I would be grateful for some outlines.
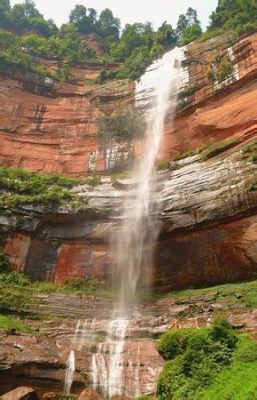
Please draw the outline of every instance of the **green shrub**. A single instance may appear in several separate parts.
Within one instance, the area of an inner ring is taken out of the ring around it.
[[[21,204],[32,203],[38,203],[48,205],[49,203],[58,205],[72,201],[74,197],[68,189],[73,187],[81,183],[85,183],[85,180],[81,180],[56,176],[51,175],[47,176],[12,168],[0,167],[0,186],[1,192],[0,196],[1,202],[1,207],[10,208],[16,207]]]
[[[235,357],[237,361],[248,362],[256,362],[257,364],[257,342],[250,339],[248,335],[241,335],[240,337],[238,349],[236,352]]]
[[[10,266],[8,256],[7,258],[6,254],[0,252],[0,274],[4,274],[10,271]]]
[[[233,64],[231,61],[227,61],[225,60],[221,62],[218,68],[218,81],[221,82],[228,78],[232,75],[234,70]]]
[[[203,389],[212,383],[217,375],[226,368],[231,365],[238,340],[238,336],[233,332],[232,328],[224,318],[220,317],[215,320],[211,328],[190,329],[172,330],[163,335],[158,342],[158,349],[165,359],[169,360],[165,365],[160,377],[157,390],[159,399],[163,400],[176,399],[188,399],[188,400],[201,398],[200,393]]]
[[[181,354],[187,349],[188,343],[192,335],[198,334],[194,329],[190,329],[174,330],[172,329],[165,334],[161,336],[161,337],[158,343],[158,350],[163,357],[167,360],[172,359]]]

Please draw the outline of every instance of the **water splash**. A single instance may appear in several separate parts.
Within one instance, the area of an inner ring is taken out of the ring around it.
[[[138,173],[136,187],[125,202],[120,227],[113,233],[112,240],[113,253],[117,255],[117,266],[115,276],[115,285],[120,291],[118,307],[114,311],[113,321],[110,322],[106,342],[99,344],[97,351],[92,358],[92,372],[94,388],[100,391],[107,398],[126,394],[126,384],[124,374],[124,363],[127,362],[130,368],[134,367],[135,377],[131,385],[130,391],[136,396],[140,396],[140,356],[137,351],[136,360],[124,360],[124,354],[126,337],[133,315],[137,310],[137,296],[139,287],[149,288],[151,279],[153,252],[160,228],[158,220],[158,201],[152,202],[154,189],[153,171],[162,140],[165,121],[168,112],[170,120],[174,117],[177,101],[177,89],[181,84],[180,69],[181,61],[184,57],[183,49],[175,48],[149,67],[145,74],[137,85],[136,92],[136,106],[142,111],[147,123],[142,159],[137,167]]]

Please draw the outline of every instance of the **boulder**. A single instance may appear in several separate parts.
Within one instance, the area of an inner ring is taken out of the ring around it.
[[[34,389],[27,387],[19,387],[1,396],[1,399],[4,400],[39,400],[39,399]]]
[[[102,397],[96,392],[91,388],[86,388],[88,389],[83,390],[81,394],[79,396],[78,400],[102,400]]]

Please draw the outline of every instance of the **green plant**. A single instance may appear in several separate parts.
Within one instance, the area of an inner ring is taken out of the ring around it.
[[[112,139],[114,139],[119,142],[128,140],[132,140],[133,138],[138,137],[143,135],[145,129],[145,125],[144,123],[137,113],[132,110],[131,110],[117,114],[110,116],[104,116],[99,119],[98,130],[98,134],[101,139],[108,142]]]
[[[233,64],[231,61],[227,61],[225,60],[221,62],[218,68],[218,81],[221,82],[228,78],[233,74],[234,68]]]
[[[221,317],[215,320],[211,328],[190,329],[172,330],[163,335],[158,342],[158,349],[167,361],[161,374],[159,379],[157,393],[160,400],[177,399],[195,399],[202,398],[200,394],[203,389],[208,386],[214,381],[216,376],[233,362],[233,353],[235,352],[238,340],[238,336],[233,332],[232,328],[224,318]]]
[[[8,256],[7,258],[6,254],[0,252],[0,274],[6,273],[10,271],[10,266]]]
[[[12,317],[3,315],[0,314],[0,330],[3,330],[7,332],[15,331],[19,331],[24,333],[28,333],[32,331],[31,330],[30,327],[24,324],[23,322],[16,319]]]
[[[192,96],[196,92],[196,88],[194,87],[189,87],[185,89],[181,92],[179,92],[178,97],[179,100],[182,99]]]
[[[204,153],[203,160],[206,161],[213,157],[218,155],[228,150],[233,147],[240,142],[239,141],[237,138],[233,138],[219,144],[214,146],[214,145],[212,146]]]

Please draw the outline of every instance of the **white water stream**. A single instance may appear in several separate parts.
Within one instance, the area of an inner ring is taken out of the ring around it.
[[[114,254],[117,254],[117,267],[115,279],[115,284],[120,292],[119,303],[114,312],[114,319],[109,323],[108,336],[105,342],[99,344],[97,351],[92,357],[92,373],[94,389],[100,391],[105,398],[127,394],[124,372],[124,363],[128,363],[129,369],[134,368],[134,377],[130,391],[136,396],[140,396],[140,355],[138,350],[136,360],[124,359],[124,355],[130,322],[137,307],[137,293],[139,286],[145,289],[150,286],[152,267],[153,250],[160,230],[158,219],[153,216],[157,214],[151,199],[154,188],[153,171],[162,140],[166,115],[169,114],[169,120],[173,119],[177,103],[177,96],[178,88],[184,83],[180,81],[185,77],[180,72],[181,61],[184,57],[184,49],[175,48],[149,67],[136,88],[136,104],[139,109],[143,109],[147,125],[145,136],[144,149],[140,163],[138,167],[137,188],[128,198],[124,205],[122,216],[122,222],[118,230],[113,234],[112,241]]]
[[[76,367],[75,352],[76,344],[80,327],[80,320],[79,320],[76,327],[75,333],[72,340],[72,346],[67,362],[64,385],[64,393],[70,394],[71,388],[73,381]]]

